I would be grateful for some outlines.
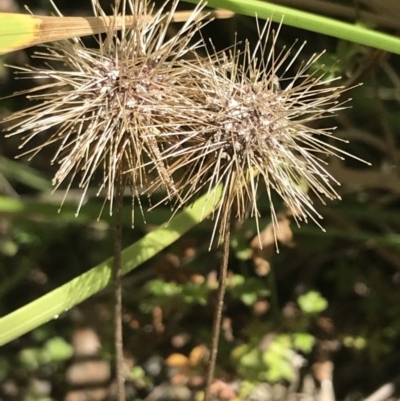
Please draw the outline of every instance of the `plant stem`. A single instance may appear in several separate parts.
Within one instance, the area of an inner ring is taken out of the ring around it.
[[[225,232],[223,244],[223,255],[220,267],[217,296],[217,301],[212,330],[212,342],[208,366],[207,378],[204,399],[204,401],[211,401],[211,388],[214,378],[219,341],[223,307],[224,305],[224,299],[226,287],[226,281],[228,266],[230,246],[230,227]],[[230,213],[227,218],[227,221],[230,221]]]
[[[122,265],[121,261],[122,249],[122,218],[123,196],[124,189],[123,180],[120,178],[117,182],[115,204],[114,249],[113,275],[114,283],[114,328],[116,380],[117,384],[117,397],[118,401],[126,401],[125,389],[124,368],[123,341],[122,314]]]

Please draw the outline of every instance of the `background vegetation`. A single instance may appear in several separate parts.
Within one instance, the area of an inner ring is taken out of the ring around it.
[[[220,399],[246,399],[257,400],[311,397],[329,401],[333,398],[352,400],[363,399],[387,382],[395,385],[400,373],[400,211],[400,182],[398,170],[400,155],[400,56],[315,33],[283,26],[278,45],[290,45],[296,39],[308,42],[299,59],[306,60],[314,53],[327,49],[322,61],[351,89],[352,108],[344,110],[329,123],[337,126],[336,135],[351,142],[339,145],[345,150],[373,163],[371,168],[349,158],[345,161],[332,160],[329,170],[342,184],[340,191],[343,201],[326,205],[315,204],[324,218],[325,233],[313,225],[297,227],[277,199],[277,208],[281,214],[280,254],[275,253],[269,225],[269,207],[266,194],[259,193],[263,211],[264,248],[261,252],[252,241],[255,235],[254,223],[250,220],[243,225],[234,225],[231,244],[232,252],[215,391]],[[212,223],[206,220],[124,278],[124,327],[129,395],[131,399],[192,399],[200,396],[197,391],[204,383],[204,369],[210,335],[221,250],[208,250]],[[18,154],[19,138],[5,138],[0,137],[0,315],[5,315],[56,288],[113,255],[111,218],[104,211],[97,222],[103,201],[90,194],[77,219],[74,215],[80,190],[71,189],[66,206],[57,214],[63,190],[51,195],[51,179],[56,167],[49,165],[51,150],[43,152],[32,160],[13,158]],[[106,289],[44,325],[2,347],[0,354],[0,400],[104,399],[113,395],[113,375],[111,363],[113,348],[111,291]],[[357,21],[395,35],[400,30],[400,6],[396,0],[329,1],[313,0],[304,5],[309,11],[351,22]],[[29,58],[34,49],[29,49],[0,57],[0,116],[22,108],[25,99],[4,97],[35,83],[13,79],[12,72],[3,65],[38,62]],[[217,20],[207,26],[204,32],[220,50],[233,43],[235,32],[254,43],[258,39],[253,18],[237,15],[227,20]],[[133,230],[130,225],[130,200],[126,198],[124,246],[131,244],[169,218],[170,210],[166,205],[146,214],[146,226],[139,217]],[[20,2],[0,1],[0,11],[22,11],[25,2],[35,14],[50,13],[49,2],[28,0]],[[56,3],[65,15],[91,15],[90,1],[76,3],[64,0]],[[396,396],[390,392],[382,398],[369,398],[378,401]],[[292,5],[292,0],[278,0],[279,4]],[[105,9],[110,12],[110,1],[103,1]],[[188,9],[191,5],[182,2],[179,9]]]

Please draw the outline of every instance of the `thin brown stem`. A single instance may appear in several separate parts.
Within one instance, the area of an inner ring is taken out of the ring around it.
[[[121,178],[117,182],[115,204],[114,258],[113,268],[114,290],[114,329],[116,378],[117,386],[117,397],[118,401],[126,401],[125,389],[124,368],[123,341],[122,314],[122,263],[121,259],[122,249],[122,216],[123,196],[124,188],[123,181]]]
[[[226,281],[228,266],[230,246],[230,230],[229,226],[230,218],[230,212],[227,217],[228,227],[225,231],[223,243],[223,255],[220,267],[217,295],[217,301],[212,330],[212,341],[208,367],[207,378],[205,392],[204,401],[211,401],[211,389],[214,378],[219,341],[222,316],[226,286]]]

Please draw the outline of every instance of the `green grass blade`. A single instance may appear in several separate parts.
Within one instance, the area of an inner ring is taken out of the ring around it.
[[[283,6],[257,0],[208,0],[208,6],[227,9],[237,13],[252,16],[256,14],[261,18],[271,18],[279,23],[283,16],[285,24],[319,33],[328,35],[395,53],[400,55],[400,39],[396,37],[357,25],[348,23]],[[100,19],[79,17],[45,17],[17,14],[0,13],[0,55],[36,44],[78,36],[82,36],[106,31],[106,24],[99,24]],[[193,3],[198,3],[200,0],[184,0]]]
[[[382,233],[377,234],[369,231],[353,230],[346,230],[329,228],[330,229],[323,233],[322,238],[343,239],[347,241],[355,241],[368,243],[369,246],[383,246],[396,249],[400,249],[400,235],[393,233],[382,234]],[[294,227],[292,232],[304,236],[311,236],[321,238],[321,231],[319,228],[305,225],[300,228]]]
[[[284,16],[283,23],[292,26],[350,41],[398,54],[400,54],[400,38],[369,29],[358,25],[346,23],[322,16],[267,2],[256,0],[208,0],[208,6],[227,9],[240,14],[252,16],[256,14],[260,18],[266,19],[271,18],[279,23]],[[198,0],[184,0],[191,3],[198,3]]]
[[[0,55],[15,50],[28,46],[33,40],[40,24],[38,24],[38,20],[34,17],[30,15],[6,13],[0,13]]]
[[[112,274],[112,257],[94,268],[47,294],[0,319],[0,345],[4,345],[44,323],[57,316],[103,289],[109,284]],[[177,214],[167,226],[162,225],[139,241],[125,249],[122,256],[122,264],[123,274],[127,273],[154,256],[175,241],[212,212],[214,202],[221,194],[221,186],[209,197],[204,196],[196,201],[194,205]]]
[[[63,204],[61,209],[57,198],[52,202],[39,199],[17,199],[8,197],[0,196],[0,216],[11,217],[14,219],[35,220],[39,217],[42,222],[55,222],[55,218],[57,224],[85,224],[95,221],[100,221],[112,223],[114,217],[104,211],[100,216],[99,211],[102,206],[102,202],[94,199],[88,202],[80,211],[77,215],[79,197],[75,203],[70,201]],[[171,214],[169,208],[156,208],[150,212],[144,214],[147,223],[153,225],[157,225],[169,218]],[[122,218],[126,225],[131,225],[132,215],[132,205],[125,205],[122,211]],[[133,210],[134,215],[139,217],[135,221],[135,227],[141,227],[145,224],[141,216],[142,211],[139,206],[135,206]]]
[[[59,17],[39,16],[26,14],[0,13],[0,55],[4,54],[31,46],[52,41],[60,40],[106,32],[112,22],[113,29],[120,29],[126,24],[131,24],[135,19],[131,16],[126,17],[125,22],[123,17],[118,17],[115,22],[113,17]]]
[[[0,156],[0,173],[4,175],[8,180],[15,180],[24,184],[29,187],[42,191],[48,191],[52,189],[52,186],[48,179],[42,177],[40,173],[34,169],[30,167],[19,162],[8,159],[4,157]]]

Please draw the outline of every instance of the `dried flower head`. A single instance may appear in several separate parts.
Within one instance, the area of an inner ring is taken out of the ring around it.
[[[259,40],[255,49],[251,51],[249,43],[245,43],[243,52],[239,51],[237,43],[229,52],[215,53],[197,61],[197,69],[191,68],[192,80],[197,89],[195,100],[203,112],[196,115],[202,128],[194,134],[183,133],[179,141],[163,152],[163,158],[169,160],[169,172],[179,174],[176,186],[180,199],[176,205],[178,209],[205,188],[211,198],[214,186],[223,184],[223,193],[221,199],[212,199],[215,205],[215,224],[212,239],[219,230],[218,241],[222,239],[229,225],[231,211],[239,221],[243,221],[249,211],[256,220],[259,233],[258,219],[260,215],[257,199],[259,187],[263,186],[268,193],[273,225],[277,227],[277,218],[272,199],[272,190],[278,194],[290,209],[297,223],[311,219],[319,225],[316,219],[321,217],[316,210],[308,190],[312,191],[321,201],[340,198],[332,184],[340,185],[325,169],[327,155],[341,157],[346,153],[329,143],[334,138],[330,129],[309,127],[310,122],[333,115],[344,106],[339,98],[347,88],[334,85],[334,79],[326,78],[325,73],[318,68],[310,69],[322,55],[314,55],[306,62],[301,63],[295,75],[289,78],[285,76],[296,61],[304,44],[291,56],[296,44],[289,49],[275,50],[280,27],[275,33],[269,20],[261,31],[258,27]],[[267,40],[273,41],[270,48]]]
[[[12,135],[23,135],[22,148],[34,139],[40,139],[40,144],[24,153],[33,156],[52,143],[60,144],[51,162],[60,164],[53,182],[57,188],[69,176],[70,182],[69,187],[76,177],[85,193],[98,170],[103,171],[99,193],[104,189],[111,208],[118,176],[125,171],[130,171],[123,177],[131,187],[133,196],[137,196],[146,181],[147,170],[152,166],[156,169],[162,183],[169,190],[175,187],[167,172],[166,163],[159,156],[163,138],[169,138],[170,134],[182,129],[186,122],[180,111],[190,110],[181,77],[187,71],[179,65],[179,61],[189,52],[196,48],[197,44],[190,44],[193,37],[202,24],[201,5],[197,6],[190,17],[174,36],[167,38],[167,32],[179,0],[173,0],[169,13],[163,15],[168,2],[155,13],[148,1],[135,0],[117,1],[113,17],[107,17],[101,8],[98,0],[92,0],[95,15],[103,19],[108,28],[106,34],[98,39],[98,48],[88,49],[80,39],[64,40],[53,43],[33,56],[45,60],[45,67],[36,68],[29,66],[17,69],[20,76],[45,82],[40,86],[24,92],[35,105],[11,115],[4,121],[14,123],[8,129]],[[115,29],[117,19],[126,17],[126,23],[121,32]]]

